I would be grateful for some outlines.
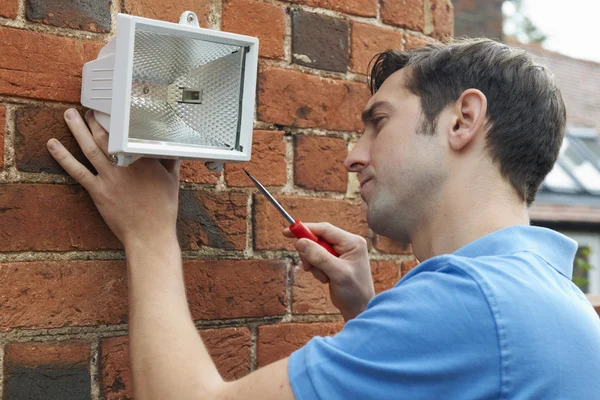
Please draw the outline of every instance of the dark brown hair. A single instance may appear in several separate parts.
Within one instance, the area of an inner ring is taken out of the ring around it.
[[[375,56],[370,77],[370,87],[373,95],[391,74],[403,68],[408,68],[406,86],[411,92],[420,97],[423,116],[422,133],[435,132],[439,115],[444,108],[458,99],[465,90],[472,88],[480,90],[487,97],[487,147],[494,162],[498,164],[501,172],[527,204],[531,204],[542,181],[552,168],[558,156],[564,135],[566,120],[566,110],[561,94],[550,72],[544,67],[537,64],[527,51],[487,39],[460,39],[447,44],[437,43],[405,51],[390,50]]]

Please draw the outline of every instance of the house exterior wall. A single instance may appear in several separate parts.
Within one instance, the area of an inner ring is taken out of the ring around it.
[[[192,315],[222,375],[232,380],[291,353],[313,336],[336,333],[343,325],[323,286],[301,271],[292,241],[281,237],[284,221],[243,175],[243,166],[265,184],[295,217],[308,221],[327,221],[368,238],[377,292],[389,288],[416,263],[408,246],[370,235],[355,178],[344,171],[342,161],[361,134],[360,114],[369,97],[366,81],[367,63],[375,53],[388,48],[409,48],[452,35],[452,4],[445,0],[304,0],[290,1],[268,0],[75,0],[2,0],[0,10],[0,399],[20,399],[26,397],[112,399],[132,398],[127,349],[127,290],[125,258],[121,245],[101,219],[87,193],[64,173],[46,150],[45,141],[56,136],[83,161],[61,115],[67,107],[79,107],[82,65],[93,59],[115,32],[115,16],[119,12],[176,22],[184,10],[197,12],[201,26],[260,37],[260,60],[252,160],[245,165],[227,165],[222,173],[210,173],[201,162],[184,162],[181,171],[179,238],[184,256],[185,279]]]

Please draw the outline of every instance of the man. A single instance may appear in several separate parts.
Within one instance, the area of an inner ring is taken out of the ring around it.
[[[374,297],[365,240],[327,224],[309,224],[310,229],[334,245],[338,259],[304,238],[295,244],[306,269],[323,282],[329,282],[332,299],[347,322],[343,330],[332,338],[315,338],[287,359],[271,364],[235,382],[223,382],[209,356],[190,317],[183,284],[180,251],[175,234],[178,194],[178,162],[141,159],[128,168],[112,167],[107,156],[107,135],[88,114],[89,130],[74,109],[66,111],[66,122],[99,175],[94,176],[53,139],[48,142],[49,149],[65,170],[88,190],[107,223],[124,245],[128,262],[130,351],[136,399],[398,399],[591,399],[600,397],[600,321],[582,293],[570,281],[576,244],[557,232],[529,226],[527,207],[558,156],[565,127],[565,110],[561,95],[546,69],[537,66],[525,52],[488,40],[470,40],[406,51],[392,51],[381,54],[372,67],[371,86],[373,94],[363,114],[365,131],[345,162],[347,170],[358,173],[369,225],[378,234],[413,243],[414,255],[422,262],[393,288]]]

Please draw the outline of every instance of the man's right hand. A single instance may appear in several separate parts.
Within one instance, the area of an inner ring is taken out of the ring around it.
[[[339,309],[346,321],[352,319],[366,309],[367,304],[375,295],[368,253],[367,242],[363,237],[347,232],[328,223],[304,223],[308,228],[316,235],[329,242],[340,256],[337,258],[315,242],[307,239],[301,239],[296,242],[296,246],[305,271],[310,271],[314,277],[323,283],[328,283],[333,304]],[[294,238],[293,232],[286,228],[283,233],[287,237]]]

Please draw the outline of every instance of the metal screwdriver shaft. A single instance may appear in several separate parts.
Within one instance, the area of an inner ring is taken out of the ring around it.
[[[275,199],[263,186],[260,182],[259,182],[249,173],[244,169],[244,171],[257,187],[267,198],[276,208],[286,219],[292,225],[296,222]]]

